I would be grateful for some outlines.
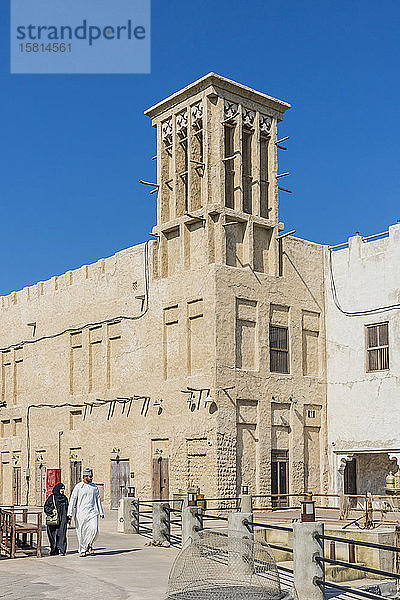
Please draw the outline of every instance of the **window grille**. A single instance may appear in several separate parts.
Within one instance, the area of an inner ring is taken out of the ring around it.
[[[368,372],[385,370],[389,369],[389,349],[388,326],[388,322],[384,323],[371,325],[366,326],[366,343],[367,349],[366,348],[367,357],[366,355],[367,370]]]
[[[271,324],[270,329],[270,372],[289,373],[289,360],[288,337],[288,327],[272,326]]]

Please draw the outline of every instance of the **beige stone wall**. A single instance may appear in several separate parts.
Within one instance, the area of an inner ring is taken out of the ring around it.
[[[71,327],[77,328],[88,323],[94,324],[50,339],[20,345],[22,360],[15,389],[7,388],[4,397],[8,409],[1,409],[2,422],[10,420],[11,426],[4,425],[1,433],[2,467],[2,502],[10,502],[10,471],[15,464],[26,470],[26,418],[28,405],[72,403],[78,406],[53,409],[44,407],[30,409],[31,457],[31,501],[35,499],[35,456],[39,450],[48,468],[58,468],[58,436],[61,431],[61,463],[64,480],[68,486],[70,457],[75,456],[94,467],[96,481],[104,484],[106,505],[110,502],[110,478],[113,449],[117,449],[121,460],[129,459],[133,483],[142,497],[151,495],[151,472],[152,446],[163,446],[163,455],[170,458],[170,488],[176,491],[195,483],[204,486],[205,472],[209,477],[215,460],[216,437],[213,423],[215,419],[204,406],[204,400],[191,411],[182,390],[191,384],[195,387],[213,387],[213,357],[215,345],[213,330],[215,295],[212,267],[200,277],[195,271],[182,283],[179,278],[150,282],[149,310],[137,320],[120,319],[99,325],[98,321],[141,315],[144,289],[144,245],[121,252],[111,258],[62,277],[64,284],[56,289],[45,281],[43,294],[34,294],[41,285],[17,295],[17,302],[7,302],[1,312],[2,347],[25,338],[31,331],[26,323],[36,321],[36,337],[51,335]],[[110,405],[84,409],[82,403],[143,395],[147,399],[134,400],[128,416],[128,407],[117,404],[110,415]],[[203,440],[204,453],[190,447],[198,439]],[[12,430],[13,419],[23,419],[16,432]],[[216,472],[207,487],[215,493]],[[196,460],[208,466],[196,466]],[[153,405],[161,400],[161,407]]]
[[[8,406],[0,409],[0,503],[11,502],[13,476],[22,478],[22,501],[26,498],[28,475],[30,503],[40,503],[45,468],[57,468],[60,460],[63,480],[70,492],[73,464],[92,465],[107,508],[112,504],[112,472],[123,465],[140,498],[155,496],[160,481],[169,486],[169,495],[198,485],[206,496],[234,497],[247,484],[251,493],[265,494],[271,491],[271,455],[275,450],[288,454],[288,491],[295,493],[325,489],[326,429],[323,264],[321,247],[292,237],[278,243],[276,239],[283,226],[278,217],[277,125],[289,105],[211,74],[148,111],[158,132],[158,220],[153,232],[158,239],[120,252],[113,256],[0,299],[1,399]],[[289,373],[271,372],[269,326],[288,327]],[[72,404],[57,408],[30,408],[30,459],[27,455],[27,418],[29,405]],[[235,169],[227,169],[226,151],[234,152]],[[234,131],[228,145],[223,131],[227,121]]]
[[[144,245],[129,249],[95,265],[70,273],[64,287],[53,289],[45,282],[43,295],[24,292],[2,309],[2,346],[21,340],[32,330],[26,323],[36,321],[36,335],[52,335],[66,328],[94,324],[47,340],[24,344],[19,351],[21,359],[14,389],[6,388],[7,409],[1,409],[4,433],[1,438],[2,464],[2,502],[9,502],[11,469],[16,458],[23,471],[26,467],[26,413],[28,404],[78,404],[121,397],[144,396],[151,400],[134,400],[128,416],[118,403],[110,417],[108,405],[91,409],[76,408],[83,414],[71,414],[72,408],[32,408],[30,421],[31,441],[31,501],[36,499],[35,457],[40,450],[49,469],[58,467],[58,437],[61,430],[61,463],[64,479],[68,485],[70,456],[76,456],[94,467],[97,482],[104,484],[106,505],[110,502],[111,459],[117,455],[130,461],[131,481],[141,496],[151,497],[151,462],[155,447],[162,443],[163,455],[169,457],[170,492],[198,484],[207,495],[235,495],[239,485],[248,484],[254,493],[269,493],[271,449],[289,450],[290,491],[301,492],[306,484],[317,490],[324,473],[324,426],[325,404],[323,318],[319,321],[318,348],[311,361],[319,366],[318,374],[304,375],[304,319],[322,313],[321,260],[319,247],[295,239],[285,241],[285,275],[281,278],[216,264],[150,282],[148,312],[138,319],[94,325],[104,319],[141,314],[144,288]],[[290,374],[274,374],[269,371],[268,327],[270,319],[287,319],[290,332]],[[192,404],[187,403],[186,387],[210,389],[218,407],[213,413],[197,393]],[[307,422],[306,409],[316,409],[316,416]],[[161,409],[153,403],[162,399]],[[13,428],[14,419],[23,419]]]
[[[235,386],[226,393],[220,392],[219,426],[226,436],[238,441],[238,483],[249,484],[249,490],[255,494],[270,493],[271,450],[287,450],[289,457],[289,493],[299,493],[307,489],[314,491],[326,490],[326,415],[325,354],[323,306],[323,268],[321,247],[298,239],[285,239],[284,276],[279,278],[246,270],[239,270],[221,266],[217,268],[217,289],[224,290],[217,298],[217,384],[220,389]],[[271,373],[269,366],[269,345],[268,330],[270,321],[289,327],[289,353],[290,373]],[[317,342],[306,354],[303,338],[310,325],[307,320],[311,314]],[[307,366],[311,362],[315,366],[313,374],[308,374]],[[244,359],[242,347],[244,339],[246,354]]]

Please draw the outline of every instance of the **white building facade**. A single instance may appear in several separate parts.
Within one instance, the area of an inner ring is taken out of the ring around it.
[[[326,249],[325,274],[326,306],[328,452],[330,467],[330,489],[336,493],[361,494],[368,492],[375,494],[384,494],[386,476],[397,471],[400,464],[400,225],[396,224],[383,234],[364,238],[359,235],[350,238],[346,248]]]

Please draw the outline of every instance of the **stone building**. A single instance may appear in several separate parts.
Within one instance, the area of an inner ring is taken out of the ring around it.
[[[147,188],[157,194],[157,222],[150,241],[1,298],[0,320],[1,372],[0,503],[43,503],[46,469],[60,467],[69,492],[80,476],[83,464],[92,466],[107,507],[115,507],[125,487],[132,484],[140,497],[166,498],[181,489],[197,486],[208,496],[233,497],[246,484],[252,494],[324,490],[327,479],[326,440],[326,396],[324,308],[324,247],[292,237],[281,238],[284,227],[278,216],[278,125],[290,105],[211,73],[146,111],[157,131],[157,183]]]
[[[396,472],[400,463],[400,412],[398,407],[400,372],[400,352],[399,348],[400,330],[399,300],[400,296],[400,224],[395,224],[382,234],[364,238],[359,235],[350,238],[348,242],[331,251],[326,250],[326,313],[328,404],[328,444],[332,491],[339,493],[362,494],[369,492],[377,494],[385,494],[385,480],[390,471]]]

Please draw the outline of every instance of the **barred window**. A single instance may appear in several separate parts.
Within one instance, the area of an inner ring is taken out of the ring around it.
[[[385,370],[389,369],[389,350],[388,327],[388,322],[384,323],[371,325],[366,326],[366,363],[368,372]]]
[[[269,333],[270,349],[270,372],[289,373],[289,360],[288,337],[288,327],[272,326],[271,324]]]

